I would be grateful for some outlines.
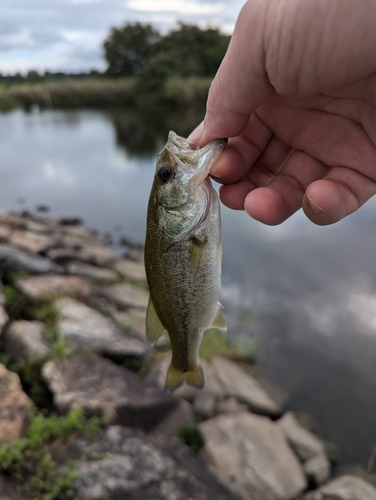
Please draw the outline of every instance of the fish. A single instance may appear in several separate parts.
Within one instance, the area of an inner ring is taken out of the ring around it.
[[[146,331],[148,340],[154,344],[166,331],[169,335],[172,351],[172,357],[165,381],[165,390],[172,391],[184,383],[200,388],[204,387],[204,377],[199,357],[200,344],[205,331],[210,328],[226,331],[226,323],[219,299],[221,287],[221,224],[219,199],[209,177],[209,171],[224,149],[228,139],[217,139],[200,149],[192,150],[187,140],[170,130],[167,142],[158,157],[148,205],[145,247],[145,267],[150,293],[146,316]]]

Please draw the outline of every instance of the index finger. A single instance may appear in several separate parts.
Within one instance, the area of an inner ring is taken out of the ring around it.
[[[251,114],[274,90],[267,78],[264,66],[263,29],[266,10],[263,6],[263,2],[255,2],[251,4],[247,2],[240,13],[226,54],[210,87],[207,103],[206,113],[203,125],[194,131],[188,139],[192,147],[202,147],[216,138],[225,138],[237,136],[244,130]]]

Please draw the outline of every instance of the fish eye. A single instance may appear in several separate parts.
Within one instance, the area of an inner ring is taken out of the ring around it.
[[[172,177],[173,175],[173,171],[171,167],[167,166],[163,166],[158,172],[158,175],[160,179],[163,183],[167,183]]]

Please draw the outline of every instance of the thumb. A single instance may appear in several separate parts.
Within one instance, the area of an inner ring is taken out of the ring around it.
[[[202,146],[215,139],[233,137],[239,135],[245,128],[252,112],[259,107],[266,98],[273,92],[273,88],[269,82],[265,71],[263,41],[264,36],[263,31],[267,9],[265,0],[254,0],[246,3],[240,13],[226,54],[210,87],[204,121],[187,139],[193,147]]]

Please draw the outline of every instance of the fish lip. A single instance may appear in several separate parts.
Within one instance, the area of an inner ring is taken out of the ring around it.
[[[188,140],[178,135],[171,130],[168,135],[168,140],[166,146],[165,146],[179,161],[180,166],[186,171],[191,170],[193,175],[196,177],[197,173],[201,179],[201,172],[205,173],[203,178],[207,176],[212,166],[222,152],[227,143],[227,139],[223,138],[214,140],[202,148],[193,150],[189,145]]]

